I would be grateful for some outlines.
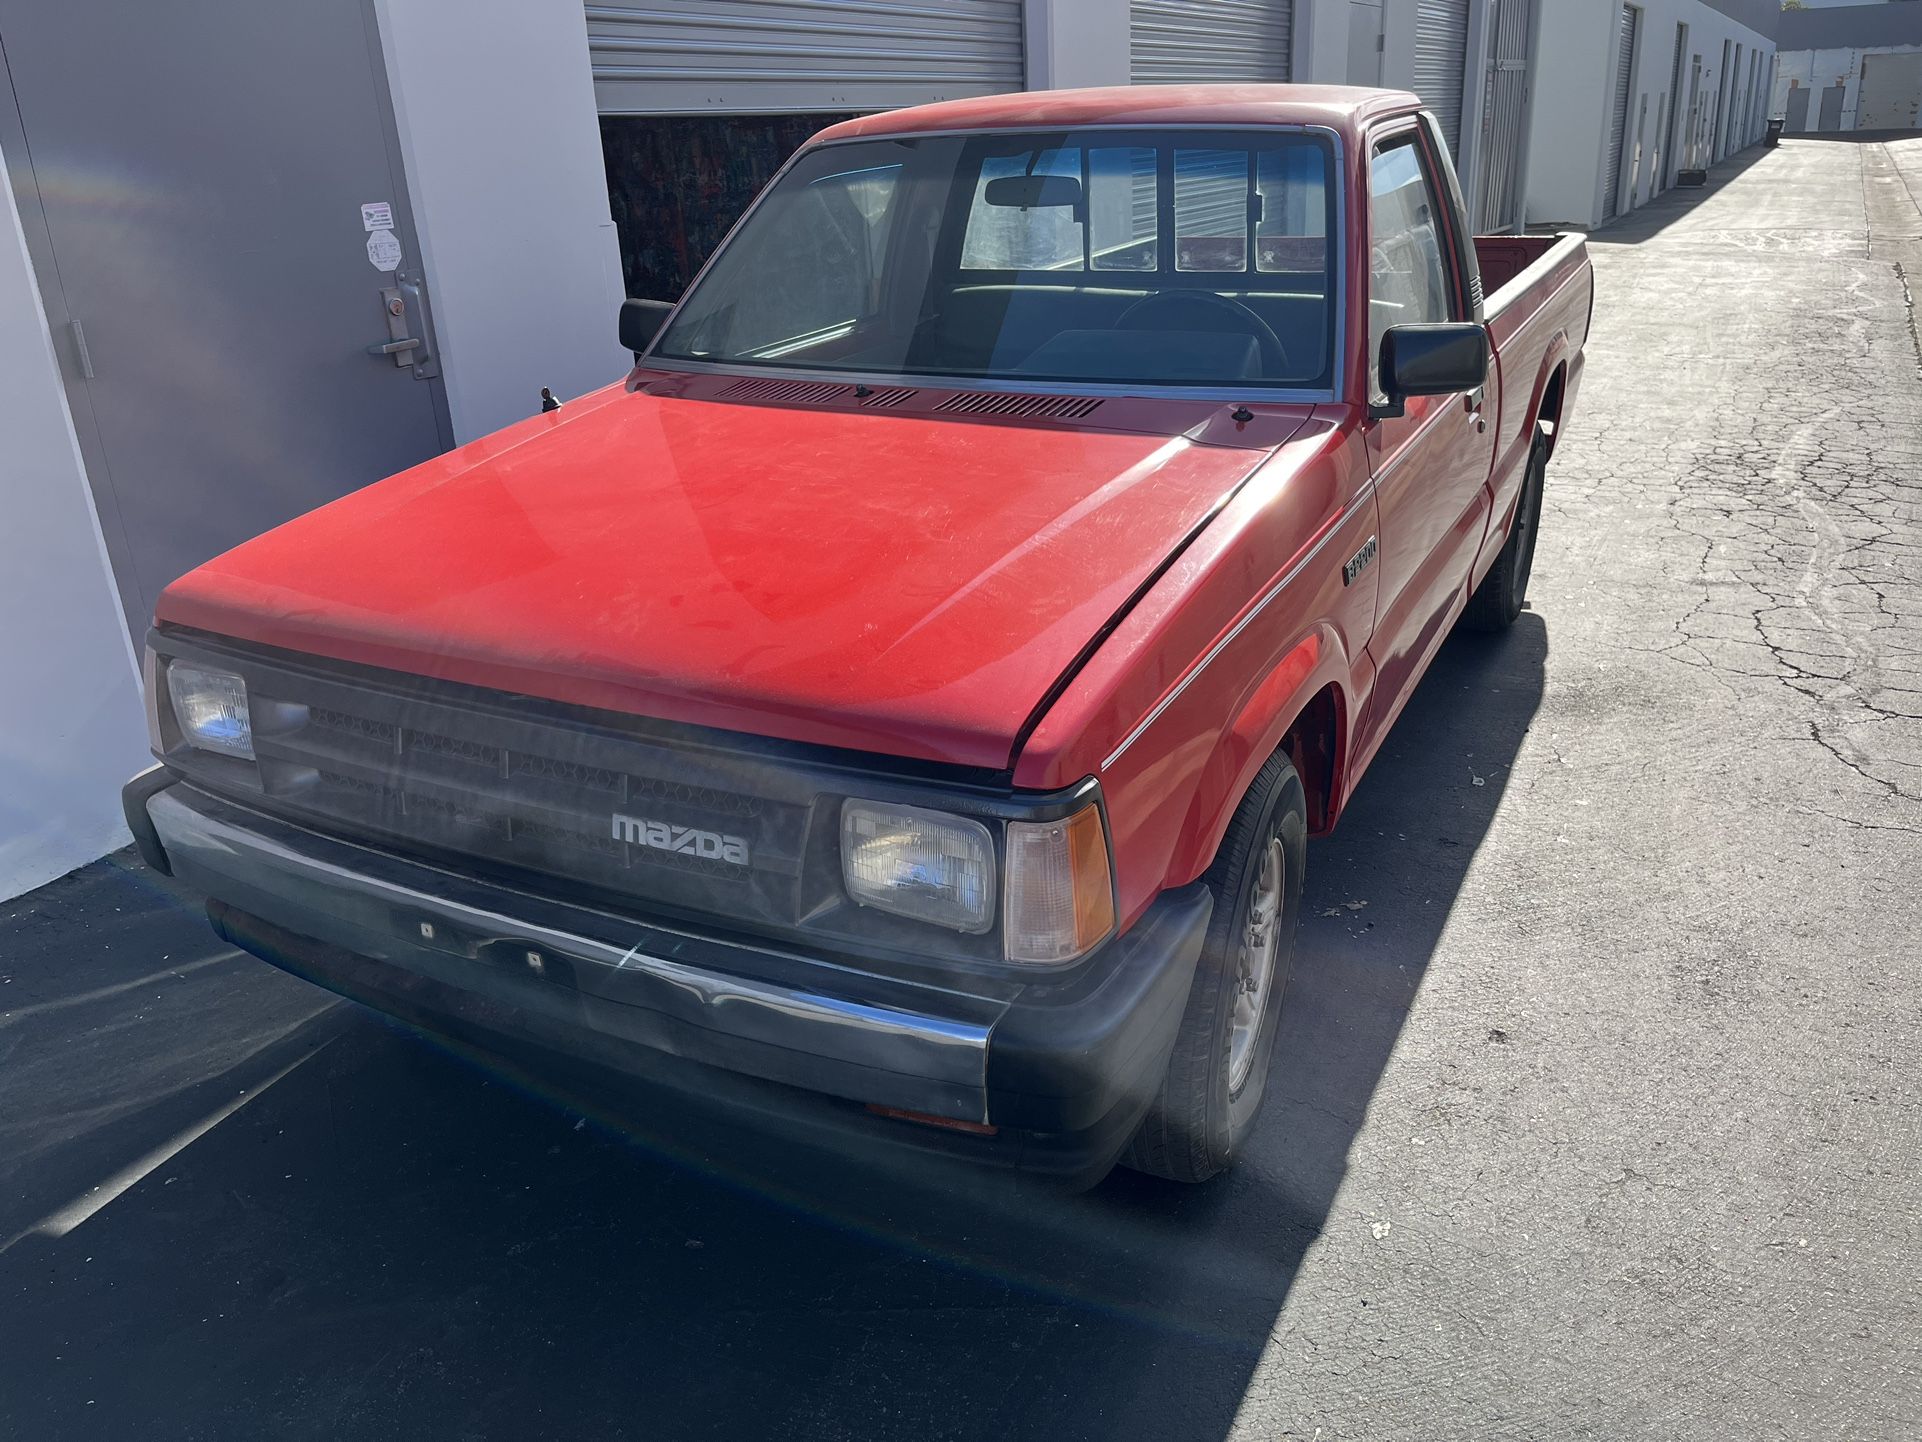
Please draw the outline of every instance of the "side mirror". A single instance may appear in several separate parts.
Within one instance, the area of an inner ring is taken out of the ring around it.
[[[1407,396],[1446,394],[1473,390],[1485,384],[1489,357],[1486,330],[1476,322],[1401,325],[1388,329],[1383,336],[1379,361],[1380,386],[1389,403],[1371,407],[1371,415],[1390,418],[1404,414],[1402,403]]]
[[[619,339],[623,347],[637,354],[646,350],[675,306],[673,302],[627,298],[622,304],[619,317]]]

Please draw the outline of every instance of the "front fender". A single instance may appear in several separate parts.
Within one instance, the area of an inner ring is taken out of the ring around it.
[[[1275,657],[1265,671],[1255,670],[1228,724],[1220,733],[1199,774],[1177,846],[1171,856],[1166,885],[1181,885],[1198,877],[1212,861],[1236,809],[1267,759],[1280,747],[1288,731],[1313,698],[1327,687],[1336,697],[1336,734],[1327,791],[1331,815],[1338,796],[1353,700],[1346,685],[1353,668],[1338,631],[1321,622]]]

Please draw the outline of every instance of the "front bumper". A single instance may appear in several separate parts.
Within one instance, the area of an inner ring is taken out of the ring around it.
[[[271,962],[420,1025],[456,1025],[534,1044],[705,1094],[725,1092],[728,1077],[750,1083],[764,1113],[770,1097],[855,1112],[877,1106],[970,1124],[974,1132],[956,1141],[984,1161],[1065,1174],[1106,1170],[1157,1090],[1187,996],[1212,902],[1199,886],[1164,896],[1138,924],[1067,974],[1010,985],[1006,974],[910,982],[776,946],[729,940],[543,897],[302,828],[196,789],[157,767],[128,783],[123,800],[145,859],[206,895],[214,924],[229,940]],[[890,1121],[881,1136],[923,1133]]]

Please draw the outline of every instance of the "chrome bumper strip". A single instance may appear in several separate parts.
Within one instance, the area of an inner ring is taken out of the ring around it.
[[[598,1025],[591,1012],[578,1019],[601,1030],[639,1030],[651,1045],[736,1070],[852,1098],[973,1120],[986,1120],[986,1048],[999,1005],[934,989],[854,976],[831,965],[777,950],[734,949],[769,969],[847,977],[861,989],[938,998],[963,1015],[948,1018],[796,984],[706,968],[664,953],[713,949],[722,944],[595,910],[566,907],[286,825],[176,786],[153,794],[146,807],[176,877],[209,896],[317,941],[474,989],[499,984],[500,968],[450,950],[442,934],[487,947],[571,960],[583,1002],[614,1019],[661,1014],[630,1028]],[[598,935],[535,917],[548,910],[591,925]],[[516,975],[511,982],[536,994],[561,988]],[[663,1024],[677,1028],[672,1042],[650,1040]]]

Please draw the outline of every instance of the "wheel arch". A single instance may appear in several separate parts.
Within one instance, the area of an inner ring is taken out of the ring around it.
[[[1567,388],[1568,367],[1563,348],[1552,348],[1545,358],[1545,371],[1538,385],[1530,414],[1533,426],[1545,436],[1551,458],[1558,438]]]
[[[1202,874],[1213,861],[1235,811],[1269,758],[1279,750],[1287,754],[1302,782],[1310,835],[1323,835],[1333,828],[1340,811],[1352,730],[1353,702],[1345,684],[1347,655],[1332,627],[1317,627],[1289,650],[1248,690],[1234,720],[1220,732],[1197,785],[1169,871],[1167,885],[1182,885]]]

